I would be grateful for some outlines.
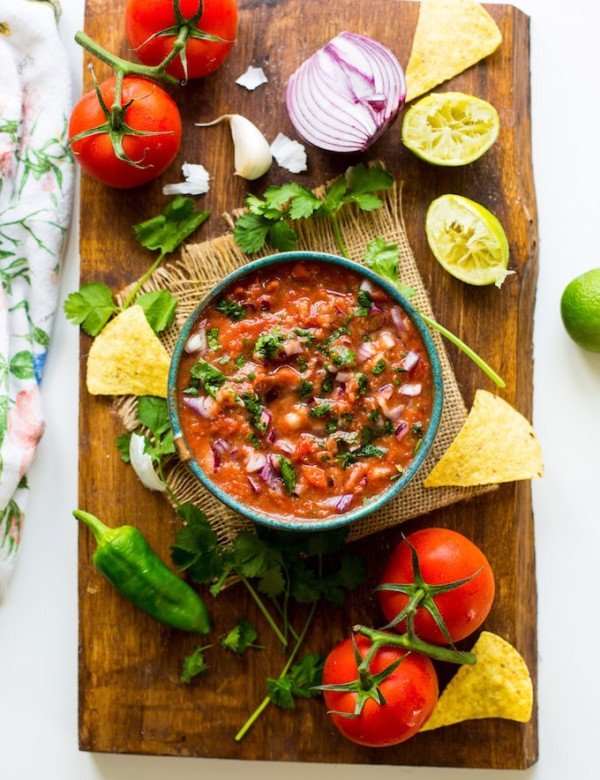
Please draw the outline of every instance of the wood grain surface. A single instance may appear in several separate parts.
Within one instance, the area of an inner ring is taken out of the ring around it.
[[[154,258],[134,240],[132,225],[157,213],[167,200],[160,191],[165,181],[179,181],[182,162],[202,162],[212,174],[212,191],[198,202],[214,214],[192,239],[203,240],[223,233],[222,212],[240,206],[247,191],[262,194],[267,185],[294,179],[313,187],[362,159],[381,159],[403,184],[403,210],[408,234],[439,321],[460,335],[495,367],[507,383],[501,395],[530,418],[532,410],[532,332],[537,269],[536,209],[530,146],[529,19],[512,6],[488,6],[503,32],[503,44],[492,57],[451,81],[451,87],[491,100],[499,111],[502,127],[499,141],[480,161],[459,170],[438,169],[421,162],[400,146],[399,122],[364,156],[341,157],[309,149],[309,173],[293,177],[276,166],[259,182],[250,183],[233,176],[232,146],[227,125],[202,130],[193,125],[225,113],[241,113],[257,123],[271,141],[279,130],[295,137],[282,101],[286,80],[301,61],[343,29],[364,33],[389,46],[406,66],[418,12],[418,4],[391,0],[241,0],[238,41],[228,62],[208,79],[170,90],[183,111],[184,139],[178,160],[159,181],[133,191],[114,191],[83,176],[81,204],[81,281],[104,281],[116,291],[139,277]],[[302,701],[294,710],[284,711],[270,705],[240,744],[233,736],[265,695],[265,678],[278,675],[284,660],[265,630],[260,635],[267,649],[237,657],[218,650],[211,657],[210,674],[188,686],[179,683],[182,658],[197,644],[195,638],[163,627],[132,608],[96,571],[90,561],[94,546],[88,530],[81,529],[79,548],[80,661],[79,714],[81,748],[89,751],[339,763],[510,768],[525,768],[537,759],[537,716],[527,725],[493,719],[466,723],[419,735],[394,749],[364,749],[345,740],[331,727],[320,700]],[[536,679],[536,593],[534,567],[534,531],[529,483],[505,484],[494,493],[450,507],[368,539],[359,546],[370,563],[370,578],[342,609],[322,608],[304,647],[324,654],[358,622],[377,624],[379,617],[372,593],[383,558],[404,532],[433,524],[457,529],[478,543],[490,559],[497,581],[497,598],[485,626],[516,645]],[[114,441],[121,431],[109,398],[91,397],[85,389],[86,357],[91,341],[82,335],[81,349],[79,506],[115,525],[127,522],[140,527],[158,552],[167,560],[178,522],[165,501],[141,487],[130,467],[121,463]],[[490,208],[501,219],[509,238],[513,271],[502,288],[469,288],[441,270],[428,249],[423,230],[425,209],[434,197],[447,192],[465,194]],[[131,58],[125,41],[122,0],[88,0],[85,26],[88,34],[112,51]],[[241,588],[233,587],[210,604],[216,638],[243,615],[261,626],[261,619]],[[483,374],[451,345],[449,353],[468,406],[477,387],[495,390]],[[251,94],[233,82],[250,64],[264,66],[270,82]],[[93,63],[100,79],[109,74],[104,65]],[[441,669],[442,682],[451,673]]]

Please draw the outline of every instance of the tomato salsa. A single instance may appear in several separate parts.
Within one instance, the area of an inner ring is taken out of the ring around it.
[[[194,458],[207,477],[225,493],[260,514],[283,518],[319,519],[350,511],[375,498],[402,476],[420,448],[430,422],[434,393],[430,360],[419,331],[405,311],[383,289],[345,267],[331,263],[309,260],[266,266],[237,281],[203,309],[185,342],[177,378],[177,404],[182,434]]]

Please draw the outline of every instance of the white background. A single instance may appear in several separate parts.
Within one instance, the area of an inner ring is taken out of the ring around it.
[[[597,649],[600,636],[597,592],[600,542],[599,486],[600,482],[600,355],[583,352],[566,337],[559,315],[560,294],[572,277],[600,264],[597,184],[600,179],[598,74],[598,19],[593,17],[591,0],[520,0],[517,7],[531,15],[533,132],[534,171],[539,209],[540,260],[535,327],[534,425],[545,453],[546,477],[533,483],[539,601],[539,679],[540,761],[527,772],[502,772],[503,779],[550,780],[596,776],[600,702]],[[341,777],[352,780],[364,777],[365,767],[286,764],[88,754],[77,751],[77,625],[76,524],[69,518],[77,500],[77,412],[78,332],[58,313],[43,388],[48,427],[29,477],[32,490],[19,564],[0,612],[0,777],[4,780],[159,780],[189,780],[218,774],[221,780],[240,777],[274,779],[284,772],[288,780],[304,777],[308,770],[315,779]],[[383,767],[367,768],[373,780],[409,777],[419,780],[486,780],[500,776],[494,771]],[[69,53],[76,96],[81,92],[81,53],[72,35],[83,26],[84,0],[62,0],[61,34]],[[78,286],[78,234],[74,218],[63,274],[61,300]]]

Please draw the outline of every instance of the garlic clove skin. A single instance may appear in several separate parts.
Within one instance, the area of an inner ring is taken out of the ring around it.
[[[254,180],[259,178],[267,172],[272,164],[273,158],[269,144],[262,132],[248,119],[238,114],[231,114],[222,116],[210,123],[196,123],[197,126],[204,127],[212,126],[225,120],[229,121],[234,147],[234,174],[248,180]]]

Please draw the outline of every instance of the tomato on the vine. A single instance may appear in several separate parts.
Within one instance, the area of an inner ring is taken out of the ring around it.
[[[395,548],[387,561],[382,574],[378,591],[381,609],[391,625],[406,607],[415,588],[408,587],[406,593],[399,590],[405,585],[411,586],[420,575],[424,584],[432,586],[430,598],[433,602],[432,608],[428,609],[428,598],[419,600],[414,619],[414,633],[421,639],[432,644],[446,644],[464,639],[479,628],[489,613],[494,599],[495,585],[492,569],[483,552],[472,542],[460,533],[445,528],[430,528],[420,530],[410,535]],[[403,618],[393,626],[397,631],[406,632],[407,621]],[[449,636],[445,635],[434,615],[437,610]],[[416,552],[419,571],[415,572],[414,558]],[[441,586],[441,592],[436,592],[436,586]],[[421,589],[427,593],[427,587]]]
[[[368,664],[368,674],[360,676],[357,662],[356,651],[363,660],[372,646],[371,640],[358,634],[344,640],[331,650],[326,659],[323,671],[323,694],[329,715],[337,729],[348,739],[364,746],[383,747],[399,744],[417,733],[434,710],[438,697],[438,679],[432,662],[427,656],[398,647],[387,646],[379,647]],[[345,687],[345,690],[330,690],[326,686]],[[357,681],[355,688],[348,689],[347,684]],[[362,706],[357,714],[357,702],[360,698]],[[374,680],[380,674],[384,679]],[[386,677],[386,669],[392,669]]]
[[[108,185],[119,188],[129,188],[144,184],[154,179],[164,172],[174,159],[180,147],[182,130],[180,113],[173,99],[158,85],[146,79],[135,76],[126,76],[123,80],[120,104],[124,109],[115,129],[109,112],[115,101],[115,90],[116,80],[113,76],[97,86],[104,105],[100,101],[95,88],[84,94],[74,108],[70,118],[68,130],[71,148],[76,160],[90,176]]]
[[[193,29],[183,33],[186,37],[183,58],[180,53],[170,62],[166,69],[168,73],[180,79],[203,77],[215,71],[226,60],[236,39],[238,19],[238,12],[235,0],[204,0],[200,16]],[[128,0],[125,9],[126,35],[131,46],[144,64],[154,66],[162,62],[172,50],[181,28],[199,12],[201,0]]]

